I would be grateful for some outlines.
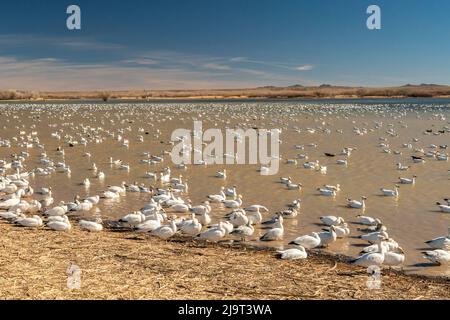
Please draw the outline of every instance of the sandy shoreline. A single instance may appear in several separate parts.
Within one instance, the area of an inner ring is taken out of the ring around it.
[[[403,275],[396,272],[383,271],[381,290],[368,290],[366,285],[367,277],[366,270],[354,267],[328,256],[313,254],[305,261],[287,261],[276,259],[274,252],[253,250],[245,248],[229,248],[217,245],[205,245],[179,241],[165,242],[148,236],[127,232],[114,232],[90,233],[80,231],[76,225],[70,233],[53,232],[45,229],[30,230],[0,222],[0,245],[0,299],[450,299],[450,281],[446,280]],[[67,268],[73,263],[82,269],[81,290],[71,290],[67,289]]]

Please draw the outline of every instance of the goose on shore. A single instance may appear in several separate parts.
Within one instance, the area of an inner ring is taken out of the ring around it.
[[[312,249],[317,247],[320,246],[321,242],[321,238],[319,236],[317,232],[312,232],[311,235],[305,235],[298,237],[290,242],[289,244],[294,244],[299,245],[307,249]]]
[[[202,229],[202,225],[195,216],[195,213],[193,213],[190,220],[182,224],[181,228],[180,226],[180,231],[184,234],[191,235],[189,236],[194,236],[198,234]]]
[[[67,216],[63,216],[63,221],[50,221],[47,223],[47,227],[55,231],[69,231],[71,228],[71,224]]]
[[[174,220],[171,220],[169,225],[162,226],[153,230],[150,234],[155,236],[161,239],[166,240],[171,237],[177,232],[177,228],[176,224]]]
[[[126,215],[120,219],[119,220],[120,223],[124,226],[133,228],[140,224],[145,222],[146,218],[146,216],[142,213],[140,211],[136,211],[134,212]]]
[[[101,219],[97,219],[96,221],[80,220],[79,222],[79,226],[81,230],[86,230],[90,232],[98,232],[103,230],[103,227]]]
[[[224,222],[220,221],[217,226],[209,229],[200,234],[195,238],[193,239],[198,240],[202,240],[212,242],[217,242],[223,239],[223,238],[226,234],[227,230],[223,227],[223,223]]]
[[[300,246],[298,246],[298,247],[285,250],[278,250],[277,253],[279,253],[281,259],[290,260],[306,259],[307,257],[307,253],[304,247]]]
[[[147,219],[147,220],[140,224],[136,225],[135,229],[137,233],[150,232],[160,227],[161,227],[161,220],[159,219]]]
[[[352,261],[351,260],[352,264],[368,268],[369,267],[375,266],[379,266],[380,267],[383,263],[385,258],[385,254],[386,250],[381,244],[382,239],[379,239],[377,243],[378,248],[379,249],[375,252],[366,253],[356,259]]]
[[[35,215],[32,217],[19,219],[15,222],[18,224],[24,227],[31,227],[29,228],[39,227],[43,225],[43,221],[42,220],[39,216]]]

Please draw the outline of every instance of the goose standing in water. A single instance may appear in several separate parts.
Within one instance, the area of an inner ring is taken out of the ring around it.
[[[282,240],[284,235],[283,218],[282,216],[279,216],[277,222],[274,227],[274,228],[270,230],[266,233],[259,239],[262,241],[267,241]]]
[[[282,259],[289,260],[306,259],[307,257],[307,253],[304,247],[300,246],[298,246],[298,247],[285,250],[280,250],[276,252],[280,254],[280,258]]]
[[[439,249],[436,250],[423,252],[425,258],[434,263],[440,265],[445,265],[450,264],[450,251]]]
[[[396,252],[392,251],[386,251],[384,255],[384,259],[383,264],[384,265],[391,267],[396,266],[402,266],[405,260],[405,254],[404,250],[400,247],[396,248]]]
[[[240,237],[242,242],[244,242],[246,241],[246,237],[248,237],[252,236],[254,232],[254,228],[250,222],[250,220],[246,225],[242,225],[238,227],[231,232],[232,235],[235,235]]]
[[[449,250],[450,252],[450,228],[448,228],[448,235],[446,236],[435,238],[431,240],[425,242],[427,245],[434,249],[440,249]]]
[[[450,206],[448,205],[441,204],[440,202],[436,202],[436,205],[438,205],[441,211],[442,212],[446,213],[450,213]]]
[[[335,226],[331,226],[329,230],[330,231],[323,231],[319,233],[318,234],[320,238],[321,242],[320,243],[322,247],[326,247],[331,243],[336,241],[337,237],[336,231],[335,230]]]
[[[226,196],[236,198],[238,195],[237,191],[236,186],[231,187],[233,188],[228,188],[225,190],[225,194]]]
[[[350,235],[350,230],[347,223],[343,223],[342,225],[335,225],[335,230],[337,238],[342,238],[346,237]]]
[[[321,239],[318,233],[316,232],[312,232],[311,235],[305,235],[298,237],[290,242],[289,244],[292,244],[299,245],[307,249],[312,249],[320,246],[321,244]]]

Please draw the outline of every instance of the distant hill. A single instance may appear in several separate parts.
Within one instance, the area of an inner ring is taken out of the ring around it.
[[[450,86],[423,83],[418,85],[408,84],[397,87],[353,87],[337,86],[329,84],[322,84],[318,86],[305,86],[298,84],[291,85],[286,87],[268,86],[253,88],[221,89],[190,90],[186,89],[170,90],[139,90],[93,91],[78,92],[72,91],[58,92],[14,90],[0,90],[0,100],[66,100],[70,99],[103,100],[115,99],[136,100],[177,99],[236,99],[259,98],[282,99],[296,98],[311,99],[319,99],[368,98],[372,99],[381,98],[409,98],[414,97],[418,98],[439,97],[450,98]]]

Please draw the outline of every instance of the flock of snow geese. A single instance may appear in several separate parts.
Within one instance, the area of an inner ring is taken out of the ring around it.
[[[181,174],[172,174],[175,169],[187,169],[190,165],[167,166],[158,172],[146,172],[145,177],[154,180],[154,185],[123,182],[119,185],[106,187],[103,192],[82,199],[77,195],[69,202],[53,198],[52,186],[47,186],[35,191],[32,185],[34,176],[48,176],[61,173],[71,175],[71,167],[54,156],[63,156],[82,146],[85,157],[90,157],[93,175],[80,178],[80,185],[89,186],[92,179],[107,179],[104,172],[98,169],[89,150],[89,145],[101,143],[108,139],[117,140],[127,150],[131,140],[124,138],[125,130],[118,127],[116,132],[104,132],[82,124],[77,124],[78,135],[65,134],[63,127],[57,128],[51,134],[51,138],[56,139],[60,145],[51,151],[42,142],[35,125],[26,128],[18,122],[15,128],[16,135],[6,137],[0,134],[0,150],[5,157],[0,162],[0,218],[13,224],[27,228],[46,228],[59,232],[70,231],[75,220],[79,228],[91,232],[99,232],[105,229],[127,228],[137,233],[145,233],[166,240],[176,236],[190,237],[196,241],[218,242],[231,239],[244,242],[253,236],[256,228],[265,230],[259,241],[272,241],[283,240],[285,236],[284,227],[285,220],[296,218],[301,210],[302,202],[298,196],[282,210],[270,216],[268,208],[262,204],[244,205],[245,199],[236,186],[230,187],[223,186],[217,193],[205,195],[205,201],[195,205],[188,198],[189,186]],[[366,196],[359,199],[347,199],[346,207],[358,213],[355,223],[359,224],[360,239],[367,241],[367,245],[352,263],[361,266],[402,266],[405,260],[405,253],[400,245],[389,236],[387,226],[378,218],[365,215]],[[300,236],[290,241],[290,248],[277,251],[282,259],[306,259],[308,250],[326,247],[332,243],[351,234],[350,226],[341,216],[326,215],[320,217],[321,230]],[[99,217],[92,219],[76,219],[70,214],[88,212],[106,199],[117,199],[136,192],[148,194],[148,203],[134,212],[124,215],[116,221],[104,221]],[[450,263],[450,227],[449,234],[427,241],[430,250],[423,252],[423,256],[433,263],[445,265]],[[412,156],[413,163],[422,163],[429,159],[448,161],[447,145],[432,145],[429,152],[419,148],[413,150],[412,144],[406,143],[403,148],[414,151]],[[297,159],[287,159],[285,164],[296,164],[301,160],[303,168],[326,174],[328,168],[317,161],[307,161],[307,155],[299,154]],[[161,165],[169,153],[158,155],[144,152],[140,163]],[[342,190],[340,184],[319,186],[317,190],[320,195],[333,198]],[[292,181],[292,177],[279,177],[278,183],[288,190],[301,190],[304,185]],[[350,155],[358,150],[353,147],[344,147],[340,154],[344,158],[336,160],[336,164],[346,166]],[[130,165],[111,157],[107,164],[120,170],[130,171]],[[380,196],[399,197],[399,185],[392,188],[380,188]],[[379,147],[386,153],[397,152],[390,149],[388,138],[380,137]],[[218,206],[229,210],[221,219],[216,219],[210,214]],[[450,199],[444,199],[445,203],[436,202],[442,213],[450,213]],[[399,177],[398,184],[413,184],[419,179],[415,176],[409,177]],[[225,181],[232,171],[224,169],[215,173],[215,178]],[[31,150],[38,150],[38,163],[33,165],[29,162]],[[450,133],[450,126],[445,126],[440,132],[426,131],[426,135]],[[140,142],[144,141],[144,128],[139,128],[136,140]],[[398,162],[396,169],[401,172],[411,168]],[[353,128],[355,134],[364,134],[367,129]],[[394,129],[388,129],[387,135],[396,136]],[[294,149],[302,150],[305,146],[295,144]],[[332,158],[338,155],[326,152],[325,156]],[[38,193],[42,199],[32,199]],[[17,152],[7,152],[14,147]]]

